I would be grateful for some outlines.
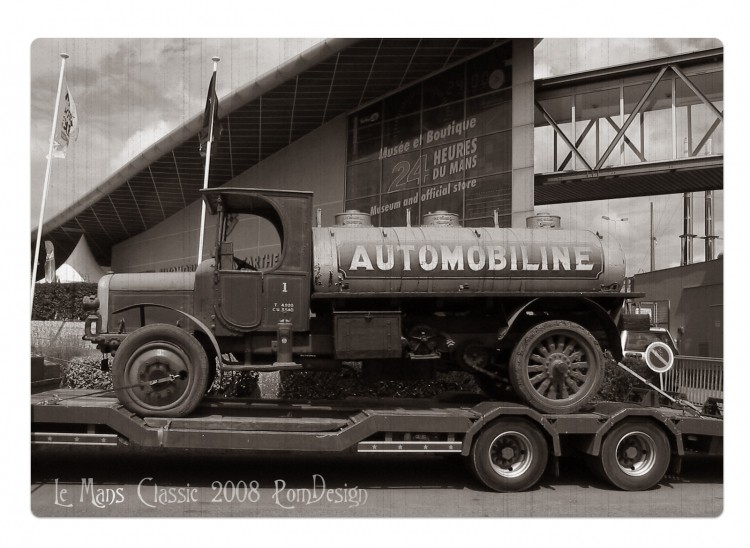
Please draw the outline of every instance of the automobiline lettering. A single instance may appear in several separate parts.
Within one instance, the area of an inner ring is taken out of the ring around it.
[[[425,244],[418,248],[413,245],[375,245],[374,255],[363,245],[357,245],[352,256],[349,266],[349,271],[389,271],[395,267],[397,257],[401,258],[403,271],[411,271],[414,267],[424,271],[484,271],[592,271],[595,265],[592,259],[593,250],[591,246],[536,246],[531,249],[526,245],[512,246],[491,245],[483,246],[475,245],[465,248],[461,245],[454,246]]]

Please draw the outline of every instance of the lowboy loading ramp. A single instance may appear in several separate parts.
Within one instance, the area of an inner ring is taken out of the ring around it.
[[[583,414],[543,414],[521,404],[482,400],[473,394],[453,394],[440,399],[349,399],[341,401],[234,400],[206,398],[194,413],[184,418],[141,418],[124,408],[110,391],[58,389],[31,395],[32,445],[95,445],[119,447],[132,446],[147,448],[247,451],[398,453],[455,453],[463,456],[479,480],[497,491],[521,491],[534,485],[544,472],[550,456],[554,458],[579,452],[585,454],[604,478],[623,490],[648,489],[662,479],[671,461],[676,466],[685,455],[721,455],[724,423],[720,418],[701,415],[692,410],[619,403],[599,403]]]

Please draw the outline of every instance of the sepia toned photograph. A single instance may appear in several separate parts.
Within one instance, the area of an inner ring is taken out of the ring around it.
[[[724,509],[724,44],[718,38],[367,38],[37,38],[30,44],[31,450],[30,511],[37,517],[719,517]]]

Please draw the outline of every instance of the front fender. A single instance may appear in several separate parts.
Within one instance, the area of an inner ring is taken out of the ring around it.
[[[145,326],[145,309],[149,307],[167,309],[181,315],[193,322],[201,332],[207,336],[211,343],[218,357],[221,357],[222,352],[221,351],[217,339],[208,327],[196,317],[188,313],[162,304],[152,303],[140,303],[138,304],[130,305],[117,310],[112,313],[113,315],[134,309],[140,309],[141,326]]]

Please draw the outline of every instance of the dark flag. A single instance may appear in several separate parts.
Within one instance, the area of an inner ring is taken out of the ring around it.
[[[216,72],[214,72],[211,79],[209,86],[203,120],[203,126],[200,132],[199,137],[200,142],[199,149],[201,157],[205,157],[209,140],[213,141],[212,150],[212,158],[216,154],[216,142],[218,141],[222,131],[222,127],[219,123],[218,115],[219,103],[215,88]]]

